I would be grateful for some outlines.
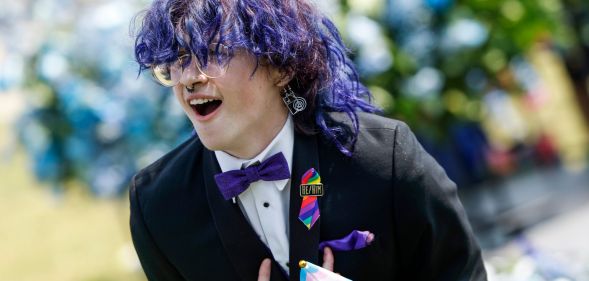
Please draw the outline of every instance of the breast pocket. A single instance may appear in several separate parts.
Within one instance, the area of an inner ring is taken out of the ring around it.
[[[387,253],[383,247],[379,237],[375,237],[374,241],[369,245],[363,248],[349,251],[334,251],[334,271],[347,278],[357,281],[370,280],[374,281],[379,280],[392,280],[392,265],[387,263],[389,262],[391,253]]]

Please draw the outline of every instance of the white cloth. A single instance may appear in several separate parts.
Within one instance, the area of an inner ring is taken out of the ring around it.
[[[265,181],[258,181],[250,184],[249,188],[238,196],[238,201],[240,208],[260,239],[271,251],[275,259],[288,274],[289,270],[287,264],[289,260],[289,221],[290,179],[269,182]],[[288,164],[290,171],[292,175],[292,158],[294,142],[294,126],[290,114],[282,129],[267,147],[259,154],[253,158],[246,160],[237,158],[222,151],[215,151],[216,157],[223,172],[240,169],[258,161],[262,161],[271,156],[277,153],[282,152]]]

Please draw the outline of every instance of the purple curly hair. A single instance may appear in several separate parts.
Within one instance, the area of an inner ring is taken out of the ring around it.
[[[154,64],[173,61],[177,58],[180,48],[192,52],[200,62],[205,64],[210,42],[224,43],[233,50],[237,48],[246,49],[257,58],[258,64],[262,61],[282,71],[293,79],[288,83],[296,93],[307,100],[307,109],[294,116],[294,120],[297,131],[307,134],[313,134],[319,129],[326,137],[332,141],[343,154],[350,156],[357,138],[359,130],[357,111],[376,112],[377,108],[370,104],[371,95],[365,86],[360,83],[355,67],[347,55],[347,50],[334,24],[307,0],[155,0],[149,9],[144,12],[143,19],[136,33],[135,54],[141,72]],[[332,122],[327,112],[345,112],[351,121],[351,128],[340,123]]]

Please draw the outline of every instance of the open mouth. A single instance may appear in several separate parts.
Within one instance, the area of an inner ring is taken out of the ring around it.
[[[194,99],[190,101],[190,105],[197,114],[198,115],[205,117],[212,113],[220,106],[222,102],[221,100],[209,99]]]

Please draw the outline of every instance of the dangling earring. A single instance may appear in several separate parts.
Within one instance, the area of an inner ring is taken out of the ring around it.
[[[283,101],[293,116],[297,113],[304,110],[305,109],[307,104],[305,99],[301,97],[297,97],[292,89],[289,85],[282,90],[283,94]]]

